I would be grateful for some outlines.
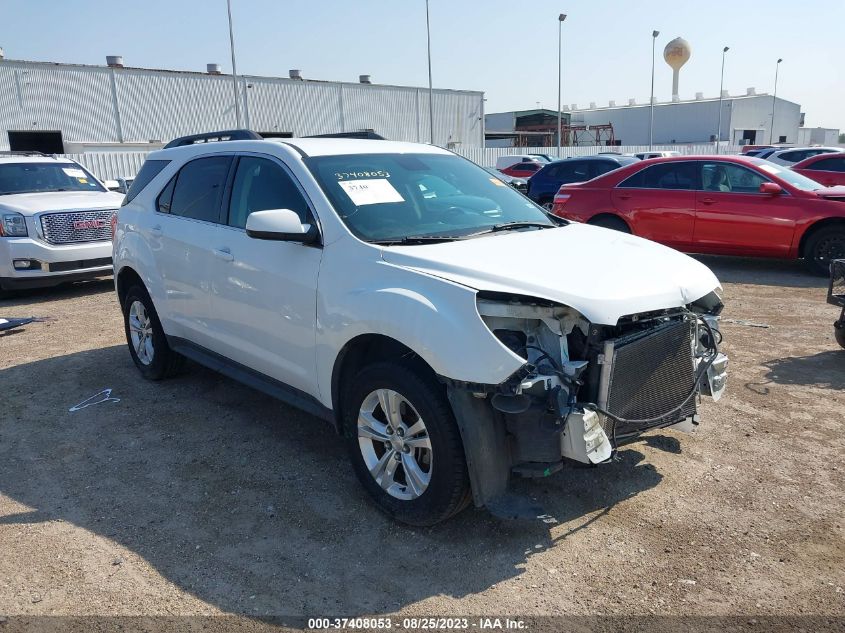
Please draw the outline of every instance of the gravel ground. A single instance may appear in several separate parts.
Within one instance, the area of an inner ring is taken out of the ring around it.
[[[845,615],[845,466],[842,459],[845,412],[845,355],[832,338],[836,308],[825,303],[825,281],[807,275],[798,264],[704,257],[725,284],[724,347],[731,358],[729,392],[720,403],[703,403],[703,423],[693,435],[661,430],[620,451],[620,462],[595,468],[568,468],[549,479],[520,482],[516,488],[535,497],[556,522],[501,522],[474,508],[433,529],[410,529],[390,522],[371,506],[353,476],[338,438],[328,425],[196,365],[170,382],[142,382],[125,348],[121,319],[110,279],[0,300],[0,315],[51,317],[0,338],[0,614],[11,618],[30,615],[360,615],[367,614],[440,615],[644,614],[701,615]],[[69,413],[69,408],[106,387],[118,399]]]

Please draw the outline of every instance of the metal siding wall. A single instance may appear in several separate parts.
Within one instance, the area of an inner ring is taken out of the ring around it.
[[[3,122],[3,132],[10,130],[61,130],[65,138],[98,141],[117,141],[117,132],[108,68],[89,69],[57,66],[34,65],[3,61],[0,64],[0,116]],[[8,136],[0,133],[0,149],[8,149]]]
[[[361,85],[343,85],[344,117],[346,131],[355,131],[361,129],[372,129],[389,140],[412,141],[419,141],[416,113],[416,89],[406,89],[383,86]]]
[[[341,131],[341,125],[337,84],[258,78],[247,78],[246,83],[254,86],[247,89],[251,128],[257,131],[270,132],[290,132],[295,135],[320,134]],[[231,92],[231,77],[229,79]]]
[[[185,74],[126,69],[116,71],[118,98],[124,141],[170,140],[175,137],[202,131],[233,128],[235,124],[231,78]]]
[[[123,142],[157,140],[166,141],[187,134],[235,127],[231,77],[127,68],[123,69],[58,65],[30,62],[1,61],[0,66],[0,129],[61,130],[67,140],[82,142]],[[306,135],[371,128],[390,139],[413,141],[428,141],[428,90],[418,88],[308,81],[241,76],[241,99],[247,97],[250,128],[266,132],[275,131]],[[474,92],[434,90],[436,144],[470,147],[483,145],[481,117],[483,93]],[[111,85],[113,73],[122,134],[118,134],[117,119]],[[0,148],[8,148],[7,138],[0,133]]]
[[[67,154],[65,156],[80,163],[102,180],[115,179],[119,177],[133,178],[140,169],[147,155],[147,152],[105,152],[101,153]]]
[[[672,104],[655,104],[653,138],[655,143],[697,143],[706,142],[716,131],[718,120],[718,101],[703,101]],[[649,131],[650,109],[647,105],[627,108],[579,111],[573,115],[576,123],[580,121],[589,125],[613,123],[615,137],[627,145],[647,145],[649,140]]]

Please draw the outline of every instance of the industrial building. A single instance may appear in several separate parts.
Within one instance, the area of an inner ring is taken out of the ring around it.
[[[54,153],[114,149],[147,149],[182,135],[241,127],[252,129],[266,136],[285,137],[370,130],[390,140],[430,142],[429,89],[375,84],[364,74],[357,83],[322,81],[303,78],[301,71],[291,70],[288,78],[238,76],[237,88],[242,122],[236,120],[233,75],[221,74],[219,65],[209,64],[206,73],[124,67],[122,57],[114,56],[103,66],[10,60],[0,58],[0,149],[37,150]],[[454,149],[483,146],[483,92],[435,89],[432,94],[434,144]]]
[[[549,147],[557,145],[558,120],[558,111],[545,109],[528,110],[490,114],[485,117],[485,139],[487,147],[528,147],[545,146]],[[568,129],[570,122],[570,113],[561,113],[560,122],[562,129]],[[567,145],[571,144],[566,135],[562,133],[563,144]]]
[[[770,143],[798,143],[802,141],[798,134],[801,118],[800,105],[782,98],[764,94],[757,94],[753,88],[749,88],[746,95],[732,96],[725,94],[721,100],[722,113],[719,140],[733,145]],[[563,145],[612,145],[641,146],[649,144],[649,129],[652,113],[648,103],[639,104],[630,99],[628,105],[618,106],[612,101],[605,107],[598,107],[592,102],[589,108],[578,108],[576,103],[565,109],[563,115],[569,119],[569,125],[563,129]],[[697,144],[715,141],[719,118],[720,98],[705,98],[699,92],[694,100],[655,102],[653,111],[653,143],[657,145],[676,144]],[[507,130],[508,121],[518,121],[519,112],[486,114],[485,124],[487,131],[488,147],[519,144],[500,140],[507,137],[506,132],[516,133],[516,127]],[[555,110],[547,110],[549,117],[556,119]],[[774,129],[772,129],[772,112],[774,106]],[[515,133],[512,138],[520,139]]]

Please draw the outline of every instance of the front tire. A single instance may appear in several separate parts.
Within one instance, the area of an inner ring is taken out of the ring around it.
[[[127,292],[123,306],[125,332],[131,357],[144,378],[151,380],[160,380],[176,374],[184,365],[184,357],[170,349],[151,299],[143,287],[134,284]]]
[[[804,252],[804,258],[807,265],[814,274],[827,277],[830,273],[830,260],[845,258],[845,225],[836,225],[821,228],[813,232],[807,240]]]
[[[343,401],[343,419],[348,451],[357,477],[379,508],[394,519],[415,526],[429,526],[445,520],[461,511],[470,501],[470,489],[462,441],[451,408],[441,387],[432,379],[427,378],[405,365],[393,362],[384,362],[369,366],[359,372],[347,387]]]

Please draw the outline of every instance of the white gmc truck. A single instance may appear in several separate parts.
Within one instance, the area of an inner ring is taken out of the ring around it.
[[[0,152],[0,295],[9,290],[50,286],[110,274],[112,269],[111,252],[111,220],[123,197],[106,189],[91,173],[74,161],[31,153]]]

